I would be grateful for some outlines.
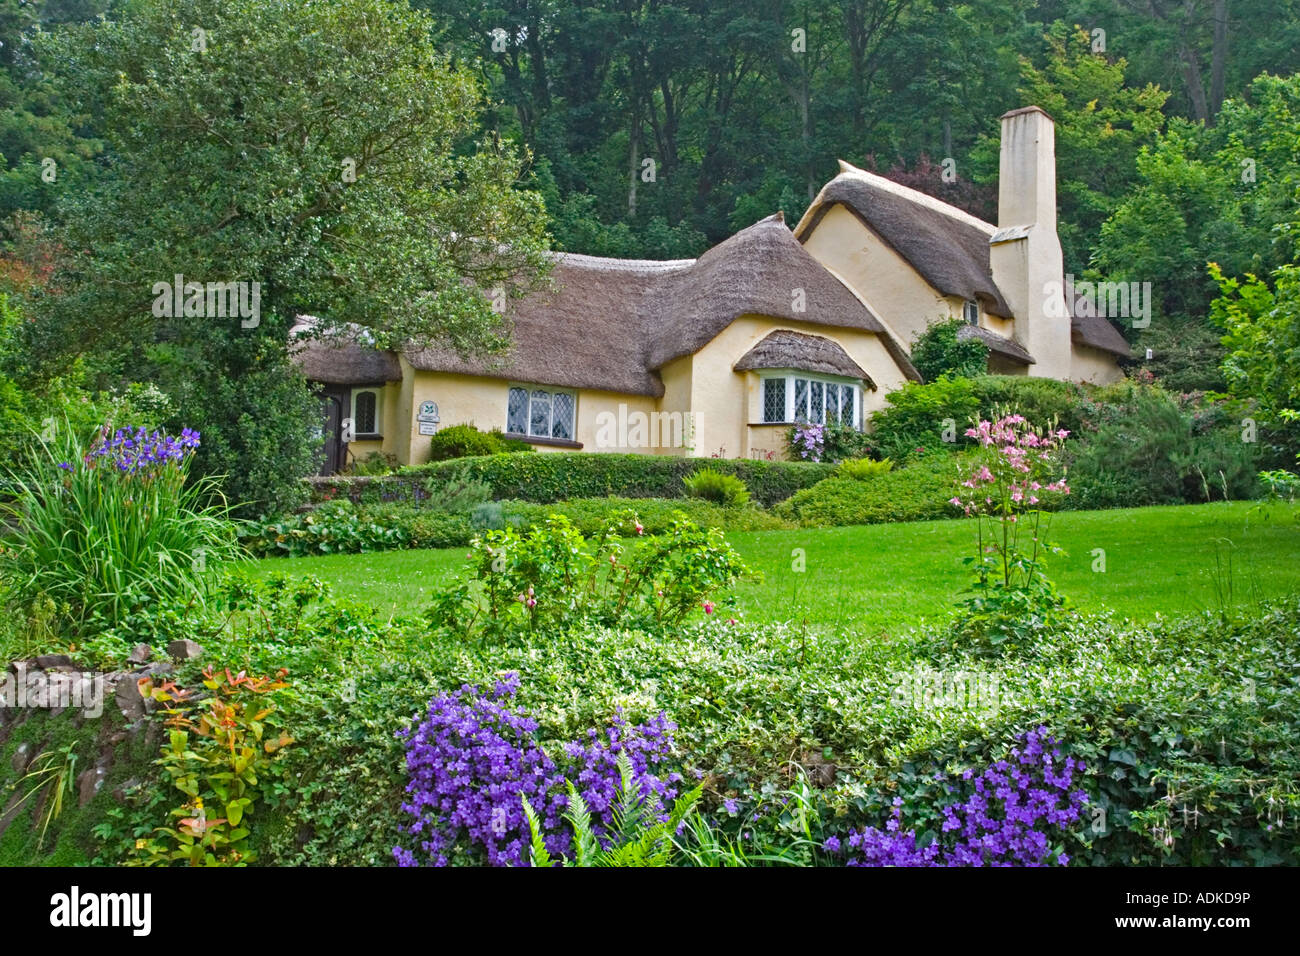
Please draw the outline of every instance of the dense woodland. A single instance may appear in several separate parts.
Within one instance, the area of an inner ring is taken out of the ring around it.
[[[287,21],[308,16],[288,0],[0,0],[0,219],[5,225],[7,287],[33,322],[7,360],[8,376],[28,389],[48,385],[78,360],[93,387],[152,381],[174,400],[209,414],[213,389],[261,362],[249,346],[140,325],[138,339],[127,302],[104,291],[127,275],[170,275],[180,247],[208,271],[264,276],[272,286],[263,308],[284,319],[298,309],[404,334],[420,329],[394,326],[405,290],[443,288],[424,328],[470,348],[485,321],[456,291],[474,255],[402,245],[420,216],[447,235],[476,229],[521,252],[516,265],[536,265],[536,245],[615,257],[691,257],[779,208],[792,223],[843,158],[995,219],[998,117],[1012,107],[1040,104],[1057,120],[1059,221],[1068,273],[1152,284],[1155,303],[1149,329],[1122,329],[1167,388],[1182,391],[1227,389],[1221,288],[1210,262],[1228,279],[1257,275],[1270,287],[1286,285],[1274,274],[1295,260],[1296,188],[1300,173],[1300,0],[822,0],[411,0],[421,48],[438,51],[451,79],[443,103],[419,102],[430,88],[405,88],[401,70],[364,88],[344,70],[317,71],[311,30],[349,29],[346,16],[365,17],[366,0],[347,13],[259,42],[235,70],[221,63],[220,28],[206,60],[148,53],[187,35],[190,21],[246,24],[273,11]],[[371,164],[372,205],[361,214],[311,177],[335,174],[337,156],[374,139],[405,150],[395,117],[439,141],[417,164]],[[301,269],[318,225],[349,218],[347,236],[365,230],[382,263],[351,248],[349,275],[363,275],[365,288],[337,296],[339,264]],[[270,208],[288,192],[301,209],[290,221],[241,214],[257,235],[229,247],[193,242],[195,221],[223,241],[233,235],[221,203]],[[274,129],[278,150],[301,121],[303,141],[270,164],[258,137]],[[334,122],[324,136],[299,114],[303,102],[317,103]],[[194,119],[234,109],[222,139]],[[195,371],[217,352],[225,357],[206,385],[194,387]],[[94,250],[93,262],[61,262],[67,249]],[[147,368],[123,360],[132,343],[149,354]],[[273,408],[307,408],[299,395],[270,401]],[[306,251],[296,258],[266,254],[294,244]],[[447,189],[425,189],[430,168]],[[262,366],[262,382],[273,383],[281,371]],[[394,35],[391,56],[413,46]]]

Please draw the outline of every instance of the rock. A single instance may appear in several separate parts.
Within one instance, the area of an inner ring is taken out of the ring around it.
[[[14,772],[20,774],[24,773],[29,763],[29,759],[32,753],[33,748],[31,743],[27,742],[22,742],[15,749],[11,759],[11,764]]]
[[[118,685],[115,694],[115,699],[124,717],[130,724],[144,717],[145,712],[145,701],[135,680],[123,680]]]
[[[84,807],[90,802],[101,788],[107,775],[106,768],[99,766],[86,769],[77,777],[76,784],[78,795],[79,806]]]
[[[167,645],[167,652],[173,660],[182,661],[195,659],[201,656],[203,652],[202,647],[193,641],[188,639],[174,641]]]
[[[127,659],[128,663],[137,665],[143,664],[149,660],[152,655],[152,649],[148,644],[140,643],[132,650]]]
[[[121,804],[125,804],[133,790],[141,785],[141,781],[136,778],[131,778],[119,784],[112,792],[112,795],[117,802]]]
[[[61,654],[50,654],[38,656],[35,660],[36,666],[47,671],[54,668],[73,668],[73,661],[69,656]]]

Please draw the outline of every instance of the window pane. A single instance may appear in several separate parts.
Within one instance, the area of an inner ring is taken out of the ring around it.
[[[855,386],[843,385],[840,390],[840,422],[845,425],[856,428],[857,423],[853,413],[854,408]]]
[[[764,380],[763,407],[763,422],[784,422],[786,413],[786,378],[770,378]]]
[[[361,391],[356,394],[354,421],[354,431],[358,434],[373,434],[377,432],[377,397],[375,391]]]
[[[531,393],[530,426],[530,434],[537,436],[550,436],[550,392],[536,390]]]
[[[835,383],[828,383],[826,386],[826,423],[829,425],[835,425],[839,424],[839,397],[841,386]]]
[[[824,420],[824,397],[825,385],[821,382],[815,381],[811,383],[811,396],[809,421],[813,423],[822,423]]]
[[[807,379],[795,379],[795,386],[794,411],[794,417],[796,421],[809,421],[807,409],[809,385]]]
[[[555,393],[552,398],[552,423],[551,436],[560,439],[572,440],[574,432],[574,419],[575,405],[574,396],[568,393]]]
[[[528,390],[521,388],[513,387],[509,389],[506,432],[516,434],[527,434],[528,428]]]

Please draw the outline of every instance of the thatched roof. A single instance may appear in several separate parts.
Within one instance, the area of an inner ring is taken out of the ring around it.
[[[959,340],[977,339],[983,342],[991,351],[1020,364],[1035,364],[1035,360],[1030,353],[1017,342],[1011,339],[981,327],[968,324],[964,324],[958,331],[957,336]]]
[[[1131,347],[1124,337],[1107,318],[1080,309],[1081,299],[1075,292],[1072,284],[1067,282],[1065,288],[1065,296],[1070,308],[1073,341],[1125,358],[1132,358]]]
[[[694,260],[655,261],[610,259],[564,253],[556,255],[551,289],[539,290],[510,305],[507,315],[513,327],[511,351],[496,359],[465,359],[452,352],[433,349],[406,353],[416,369],[492,376],[533,383],[658,396],[665,390],[657,372],[671,360],[696,352],[743,314],[757,314],[831,327],[852,328],[877,333],[909,378],[919,378],[905,353],[860,299],[802,248],[778,213],[746,228]]]
[[[824,337],[787,330],[775,330],[751,348],[732,368],[736,371],[767,369],[789,369],[861,379],[874,391],[876,386],[867,373],[837,343]]]
[[[513,343],[504,355],[488,358],[463,358],[451,350],[430,349],[407,352],[407,358],[416,369],[490,376],[538,384],[658,396],[663,395],[663,384],[646,362],[647,337],[656,332],[655,309],[667,278],[690,267],[693,260],[666,261],[622,260],[562,253],[555,256],[550,285],[508,305],[507,314]]]
[[[885,335],[885,327],[851,290],[821,265],[796,240],[779,213],[754,224],[704,253],[690,268],[676,273],[656,291],[662,325],[648,354],[650,367],[659,368],[676,358],[696,352],[741,315],[754,314],[833,327],[858,329]]]
[[[401,380],[400,362],[394,353],[365,346],[366,331],[358,326],[349,326],[342,334],[327,338],[305,337],[315,330],[317,323],[312,316],[300,316],[290,331],[290,354],[292,359],[302,370],[308,380],[331,385],[371,385]]]
[[[841,172],[822,189],[794,231],[802,241],[832,206],[842,203],[941,294],[979,300],[989,314],[1010,318],[1012,312],[992,278],[988,243],[997,228],[949,204],[841,161]]]

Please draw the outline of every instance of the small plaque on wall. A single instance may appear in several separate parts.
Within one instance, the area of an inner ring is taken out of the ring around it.
[[[421,436],[430,436],[436,434],[439,425],[435,422],[418,422],[418,431]]]

